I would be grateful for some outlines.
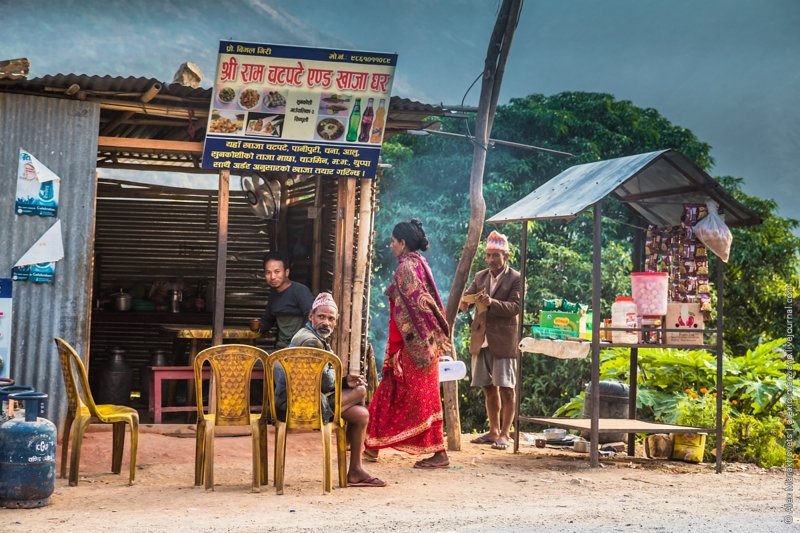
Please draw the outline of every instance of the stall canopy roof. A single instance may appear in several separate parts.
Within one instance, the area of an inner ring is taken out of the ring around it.
[[[663,150],[570,167],[523,198],[490,218],[488,223],[498,223],[528,220],[562,219],[571,220],[586,209],[612,193],[651,223],[657,225],[679,225],[684,203],[704,203],[710,199],[715,200],[723,210],[726,224],[733,227],[760,224],[762,219],[756,213],[736,200],[704,171],[679,152],[672,150]]]

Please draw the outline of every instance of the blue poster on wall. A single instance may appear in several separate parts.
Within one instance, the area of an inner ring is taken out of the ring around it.
[[[19,215],[30,215],[48,217],[56,217],[59,199],[60,178],[46,166],[25,150],[20,149],[19,156],[15,212]]]

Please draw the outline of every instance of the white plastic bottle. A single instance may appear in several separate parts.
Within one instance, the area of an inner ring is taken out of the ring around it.
[[[632,297],[628,296],[617,296],[611,307],[612,321],[612,328],[637,328],[637,306]],[[637,344],[639,340],[638,332],[634,331],[612,331],[612,342],[624,344]]]

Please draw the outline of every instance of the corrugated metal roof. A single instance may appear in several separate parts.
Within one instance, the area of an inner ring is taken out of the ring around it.
[[[733,198],[714,179],[679,152],[670,149],[572,166],[541,186],[525,197],[490,218],[487,222],[496,223],[525,220],[572,219],[584,210],[612,193],[652,224],[661,225],[679,225],[684,203],[704,203],[710,199],[716,200],[723,210],[726,222],[730,226],[747,226],[761,223],[761,219],[757,214]]]
[[[201,144],[204,140],[212,92],[211,88],[194,88],[178,84],[161,82],[153,78],[94,76],[79,74],[56,74],[30,80],[0,80],[0,92],[25,94],[50,98],[62,98],[96,102],[101,106],[99,133],[101,139],[116,138],[144,140],[184,141]],[[200,168],[200,148],[177,150],[159,150],[113,146],[105,146],[102,141],[98,147],[97,166],[101,168],[144,168],[154,170],[209,172]],[[393,96],[390,101],[385,132],[386,138],[400,132],[428,127],[428,117],[445,115],[447,111],[441,106],[435,106]]]

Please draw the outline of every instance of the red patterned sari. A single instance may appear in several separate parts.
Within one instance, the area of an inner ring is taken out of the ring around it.
[[[418,252],[410,252],[398,257],[399,263],[386,293],[390,300],[389,338],[387,345],[381,381],[369,406],[370,417],[367,432],[366,448],[377,449],[390,447],[412,454],[436,453],[445,450],[443,435],[443,418],[438,379],[438,356],[450,353],[449,327],[444,316],[443,307],[429,267],[425,259]]]

